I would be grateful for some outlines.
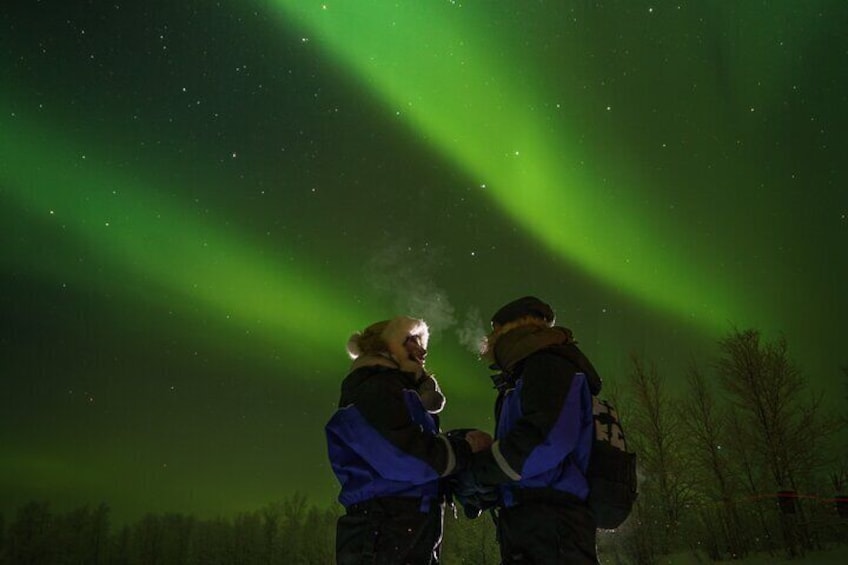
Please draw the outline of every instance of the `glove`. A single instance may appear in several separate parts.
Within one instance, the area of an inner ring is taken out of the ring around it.
[[[479,483],[470,469],[465,469],[448,477],[446,481],[449,492],[458,503],[462,506],[465,516],[470,519],[475,519],[485,510],[495,507],[499,501],[499,489],[495,486],[484,485]],[[448,431],[446,435],[450,438],[464,439],[466,433],[477,430],[469,429],[457,429]]]
[[[469,470],[465,470],[450,476],[447,480],[449,490],[455,500],[462,506],[464,514],[470,519],[475,519],[485,510],[495,507],[499,500],[499,492],[498,487],[482,485],[475,480],[473,473]]]
[[[445,402],[445,396],[441,391],[434,375],[425,373],[423,378],[419,382],[417,386],[417,391],[426,410],[432,414],[437,414],[444,408]]]

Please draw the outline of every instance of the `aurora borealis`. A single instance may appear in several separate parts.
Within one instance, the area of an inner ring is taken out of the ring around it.
[[[0,512],[37,497],[61,504],[107,501],[119,517],[166,509],[211,514],[250,509],[297,490],[329,502],[336,488],[324,456],[322,427],[337,401],[337,387],[348,365],[343,346],[350,332],[397,313],[424,316],[434,331],[428,363],[447,393],[446,426],[490,425],[489,373],[471,350],[490,313],[505,300],[533,292],[552,303],[608,381],[627,370],[629,352],[643,353],[670,375],[678,374],[692,356],[706,361],[716,340],[733,325],[787,336],[791,352],[816,386],[839,393],[839,367],[848,363],[841,323],[848,317],[846,233],[848,229],[848,82],[845,2],[644,2],[637,0],[539,2],[379,1],[72,2],[11,0],[0,11],[0,216],[3,242],[2,273]]]

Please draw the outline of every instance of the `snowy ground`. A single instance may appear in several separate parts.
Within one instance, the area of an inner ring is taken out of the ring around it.
[[[796,565],[803,564],[826,565],[843,565],[848,564],[848,545],[843,544],[828,550],[808,554],[802,559],[789,560],[783,557],[773,557],[766,555],[751,556],[741,561],[725,561],[717,562],[738,565]],[[700,556],[690,553],[670,556],[667,560],[660,561],[664,565],[701,565],[712,563],[704,556]]]

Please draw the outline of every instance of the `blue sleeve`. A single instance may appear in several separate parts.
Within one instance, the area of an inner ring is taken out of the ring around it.
[[[535,476],[555,467],[571,454],[577,445],[583,425],[584,397],[589,395],[584,374],[576,372],[576,368],[560,355],[541,352],[529,357],[525,362],[520,376],[521,380],[519,414],[501,414],[500,424],[509,423],[508,429],[497,440],[490,451],[475,456],[473,464],[474,472],[480,481],[488,484],[519,480],[524,476]],[[505,403],[502,409],[508,411],[517,408],[514,401]]]
[[[453,472],[466,465],[470,455],[470,448],[464,440],[462,445],[450,441],[443,435],[426,429],[416,419],[431,417],[420,404],[406,398],[414,393],[376,378],[372,386],[363,387],[362,394],[349,406],[339,410],[330,423],[328,430],[366,461],[381,476],[388,479],[416,483],[424,483]],[[417,410],[422,413],[413,415],[411,411]]]

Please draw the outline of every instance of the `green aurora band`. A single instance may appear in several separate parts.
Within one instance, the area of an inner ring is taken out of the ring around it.
[[[745,323],[765,311],[758,297],[734,287],[731,278],[708,261],[691,261],[692,257],[711,253],[708,242],[679,237],[677,227],[640,199],[636,169],[618,176],[637,180],[614,191],[598,189],[597,158],[550,117],[569,102],[538,87],[530,88],[509,73],[510,68],[533,72],[501,39],[491,40],[472,12],[448,2],[392,3],[366,1],[325,5],[319,2],[275,0],[287,28],[307,28],[305,35],[347,65],[380,99],[445,156],[478,182],[506,215],[565,261],[617,290],[712,333],[725,331],[729,320]],[[95,154],[108,154],[107,147],[86,150],[87,160],[77,148],[92,146],[59,133],[59,125],[41,126],[7,110],[0,135],[6,166],[0,172],[5,192],[41,225],[60,224],[112,263],[153,286],[176,292],[188,301],[208,305],[228,323],[262,333],[266,341],[286,347],[299,359],[331,366],[325,355],[305,356],[306,349],[337,356],[349,332],[383,311],[379,297],[366,295],[352,301],[330,274],[314,269],[301,257],[287,265],[264,252],[265,244],[226,227],[226,221],[198,215],[191,203],[169,195],[181,193],[124,168],[102,169]],[[29,266],[64,281],[75,272],[73,258],[57,256]],[[451,354],[444,364],[455,368],[469,365]],[[83,274],[83,284],[100,284],[95,275]],[[601,230],[594,224],[598,218],[611,219]],[[298,327],[296,346],[283,337],[295,337],[292,327]]]
[[[177,199],[162,196],[165,187],[138,180],[138,175],[98,167],[97,149],[84,156],[74,147],[90,147],[79,140],[60,142],[56,131],[43,129],[19,117],[3,118],[0,148],[7,157],[0,176],[8,195],[18,202],[24,212],[43,221],[53,222],[129,275],[128,280],[141,279],[147,286],[178,295],[182,301],[203,305],[237,327],[260,333],[267,342],[287,347],[300,358],[314,361],[332,368],[350,331],[362,325],[377,308],[365,304],[355,305],[322,275],[307,270],[299,259],[291,269],[263,254],[261,244],[227,231],[223,223],[197,217],[197,212]],[[85,272],[77,283],[97,287],[101,282],[95,273],[73,268],[74,257],[50,256],[51,250],[35,250],[30,265],[52,279],[66,282],[77,272]]]
[[[0,148],[6,156],[6,167],[0,167],[1,192],[18,204],[20,211],[43,227],[50,226],[83,242],[85,247],[125,274],[127,280],[142,280],[141,285],[118,285],[102,280],[96,270],[79,268],[78,259],[44,247],[17,250],[17,256],[27,257],[27,268],[51,280],[110,292],[143,293],[132,298],[144,302],[151,295],[174,296],[186,305],[197,305],[201,315],[217,317],[226,335],[244,336],[246,332],[259,338],[255,353],[258,361],[286,364],[295,361],[305,368],[326,370],[331,382],[336,383],[345,359],[344,344],[352,332],[382,316],[394,315],[386,309],[384,297],[356,292],[356,300],[336,275],[311,269],[301,256],[279,260],[279,251],[267,252],[266,244],[227,228],[225,220],[202,215],[181,197],[164,195],[181,193],[167,188],[167,183],[140,179],[141,175],[98,165],[98,155],[111,155],[111,149],[103,147],[82,151],[93,146],[82,139],[67,140],[53,127],[47,128],[8,110],[0,121]],[[454,374],[467,373],[475,368],[473,359],[456,346],[439,350],[430,356],[430,365]],[[268,360],[269,348],[286,353]],[[461,382],[455,392],[467,392]],[[195,182],[214,182],[206,178]]]
[[[758,296],[741,296],[730,280],[721,280],[707,262],[693,262],[690,258],[709,251],[709,243],[682,239],[663,217],[640,201],[637,186],[624,187],[612,196],[600,194],[583,163],[594,161],[579,144],[552,125],[550,116],[561,104],[536,88],[514,78],[516,68],[527,72],[527,61],[517,60],[503,44],[508,38],[493,39],[470,10],[450,2],[307,2],[300,0],[275,0],[286,26],[303,30],[304,42],[314,42],[350,67],[383,102],[432,143],[433,147],[479,183],[509,217],[566,261],[644,303],[690,322],[711,333],[726,331],[729,320],[749,320],[757,312]],[[594,224],[598,217],[611,220],[600,229]],[[629,178],[639,178],[634,166]]]

